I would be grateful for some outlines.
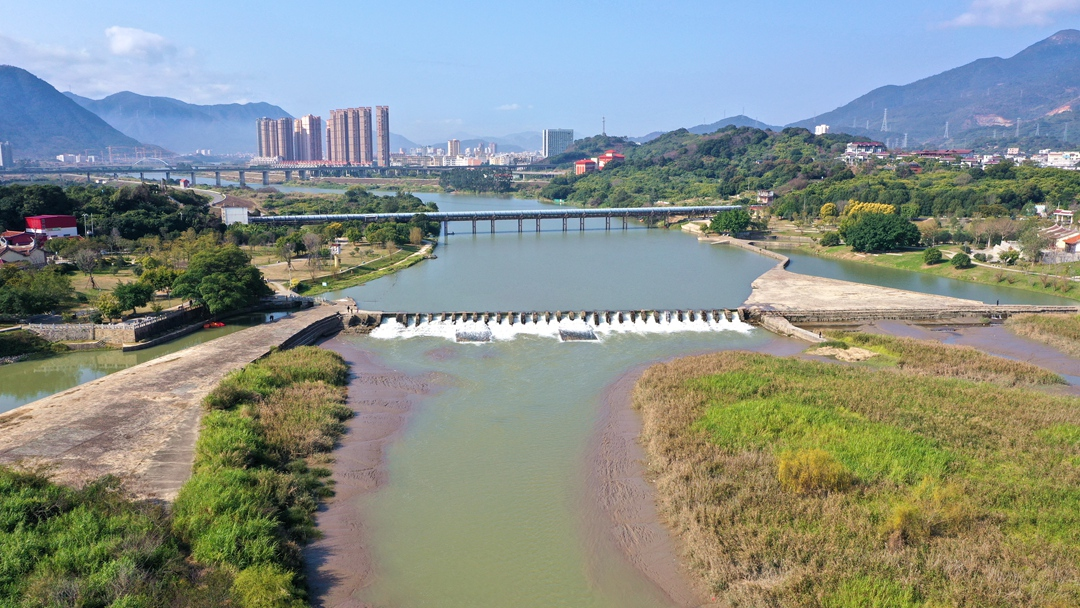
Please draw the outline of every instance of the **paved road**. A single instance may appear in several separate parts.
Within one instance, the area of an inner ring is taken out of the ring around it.
[[[128,481],[129,489],[143,497],[172,500],[184,481],[190,476],[201,413],[201,400],[226,373],[252,362],[320,320],[341,313],[343,307],[327,305],[300,311],[276,322],[260,325],[135,366],[31,403],[0,416],[0,463],[48,464],[54,466],[55,480],[64,483],[76,483],[106,474],[119,475]]]

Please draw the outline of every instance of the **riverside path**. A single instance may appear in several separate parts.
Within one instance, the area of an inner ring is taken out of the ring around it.
[[[226,374],[268,354],[272,348],[308,344],[340,329],[344,305],[323,305],[299,311],[277,321],[249,328],[115,373],[19,407],[0,416],[0,463],[50,466],[56,482],[77,483],[107,474],[120,476],[136,496],[171,501],[191,472],[202,409],[201,400]]]

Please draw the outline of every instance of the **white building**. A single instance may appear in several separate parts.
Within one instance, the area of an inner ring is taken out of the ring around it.
[[[6,168],[14,166],[13,156],[11,144],[8,142],[0,142],[0,167]]]
[[[1047,167],[1078,170],[1078,163],[1080,163],[1080,151],[1063,151],[1061,152],[1047,152],[1046,156],[1045,165]]]
[[[814,134],[818,136],[828,134],[830,131],[830,125],[825,124],[815,126],[814,130]]]
[[[565,151],[574,141],[573,129],[544,129],[542,135],[542,154],[545,158],[559,154]]]

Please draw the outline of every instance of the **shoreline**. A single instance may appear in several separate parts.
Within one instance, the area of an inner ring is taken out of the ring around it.
[[[346,424],[346,432],[332,452],[333,462],[331,466],[334,495],[323,502],[316,517],[316,526],[322,537],[303,548],[304,569],[313,606],[359,608],[369,606],[355,597],[377,574],[377,567],[364,541],[367,523],[361,501],[363,497],[376,491],[387,482],[385,451],[404,432],[412,411],[422,399],[439,391],[442,387],[428,378],[411,376],[387,367],[373,355],[340,335],[320,345],[342,356],[350,366],[347,404],[355,414]]]

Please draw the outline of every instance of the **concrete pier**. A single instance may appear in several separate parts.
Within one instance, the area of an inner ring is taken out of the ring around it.
[[[125,479],[130,489],[139,497],[171,500],[190,475],[202,411],[201,400],[227,373],[267,355],[273,347],[287,348],[316,342],[320,337],[341,330],[344,306],[324,305],[297,312],[284,319],[243,330],[115,373],[31,403],[0,415],[0,464],[52,465],[55,480],[62,483],[77,483],[111,473]]]

